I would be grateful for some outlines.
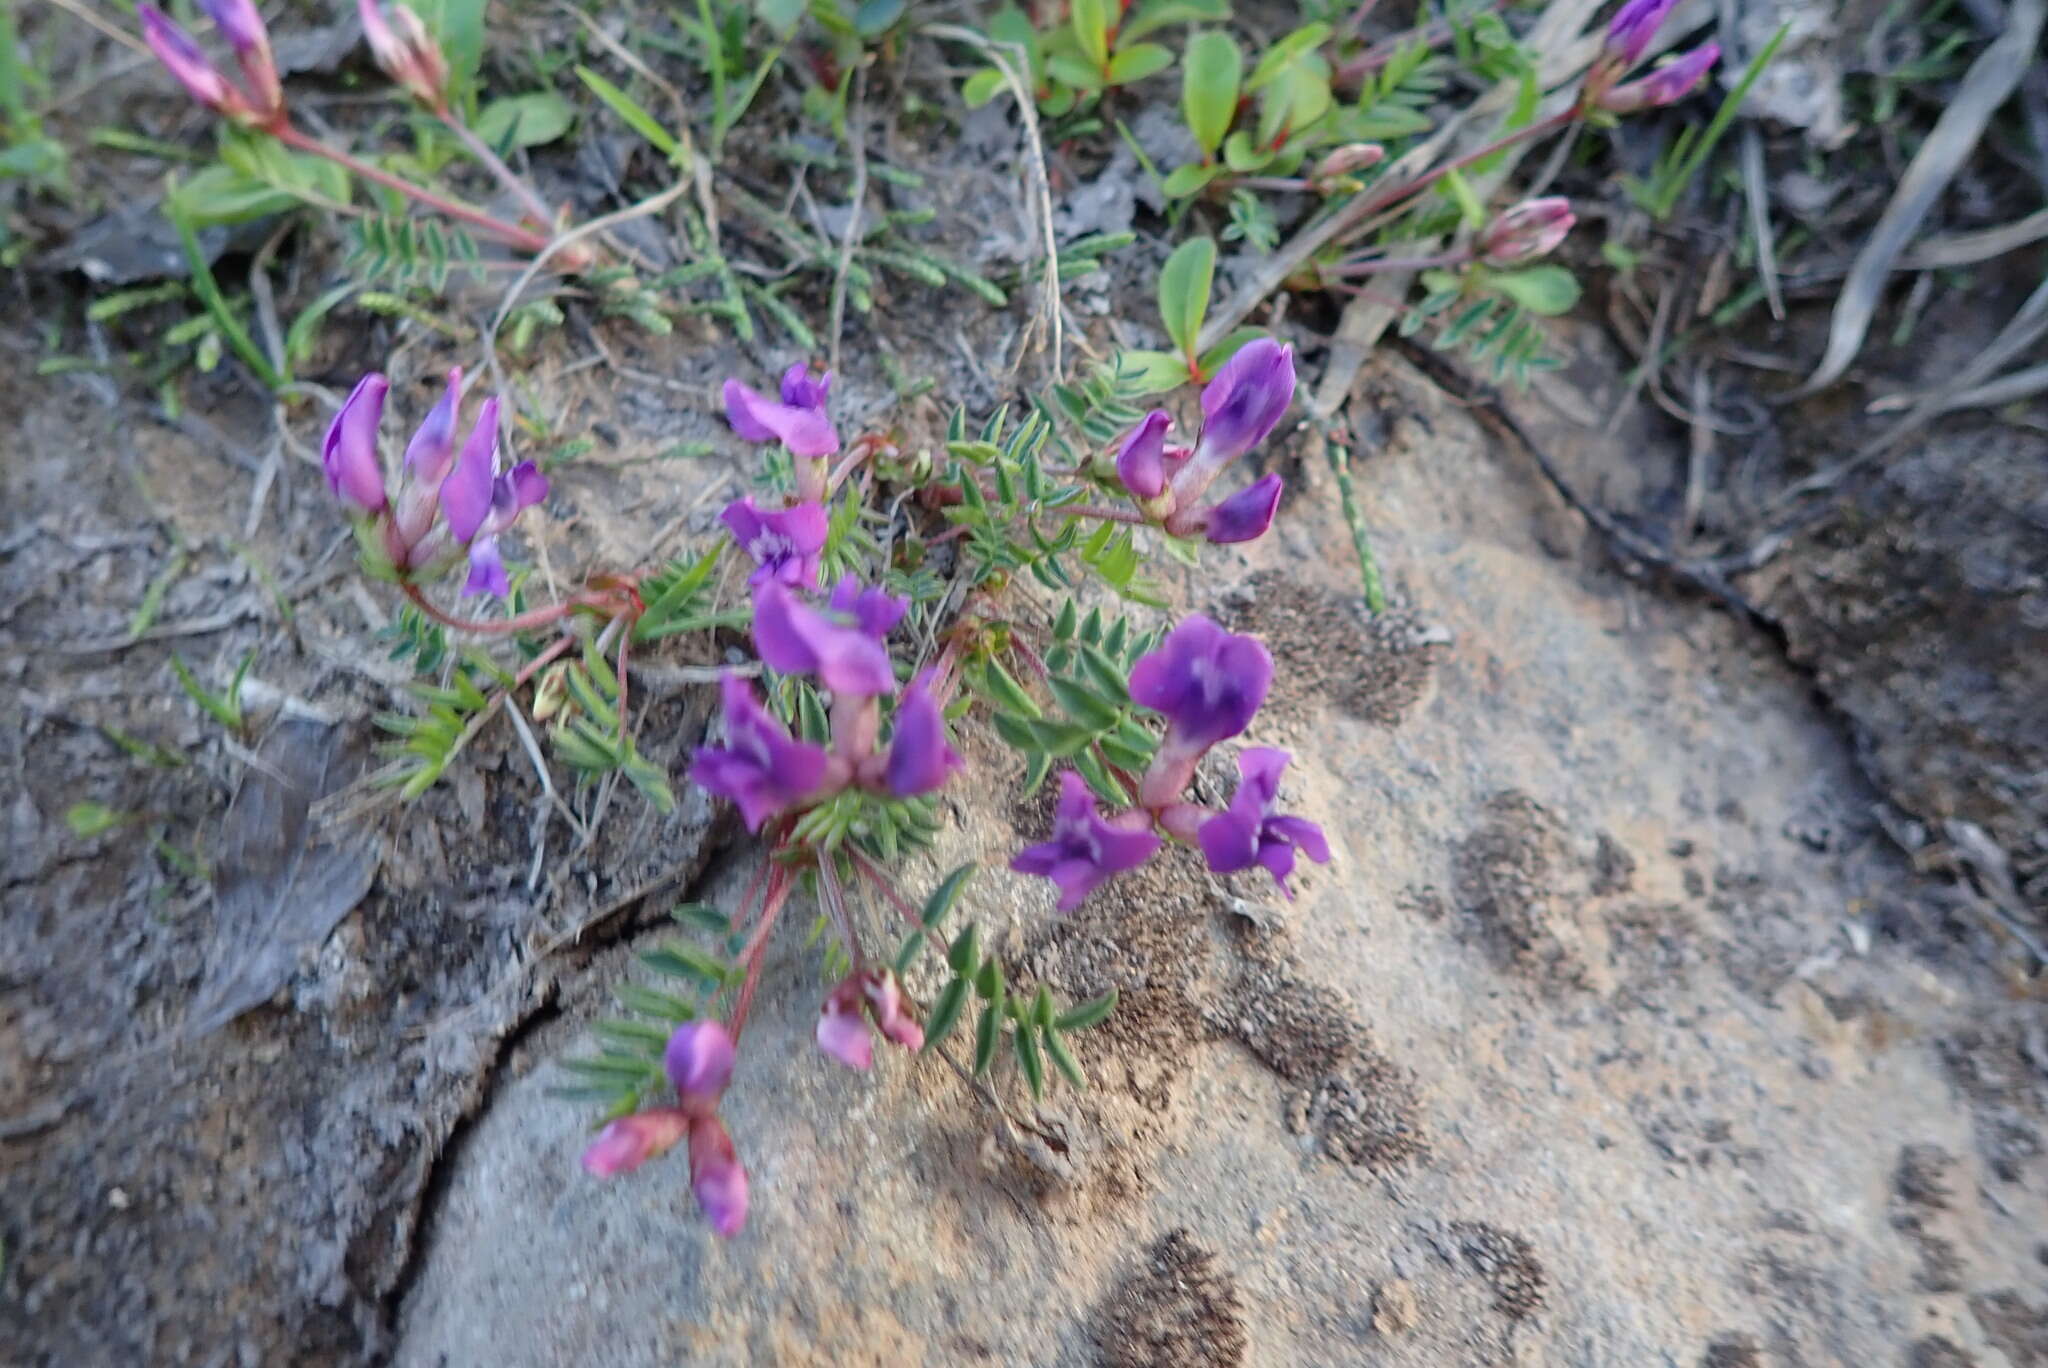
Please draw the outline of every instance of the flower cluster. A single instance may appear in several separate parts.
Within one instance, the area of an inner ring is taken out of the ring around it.
[[[1268,474],[1239,493],[1210,505],[1202,498],[1223,469],[1264,440],[1285,413],[1295,392],[1292,348],[1263,337],[1246,344],[1217,373],[1201,394],[1204,421],[1193,447],[1168,443],[1171,415],[1154,409],[1122,441],[1115,461],[1116,475],[1146,518],[1176,537],[1202,536],[1214,543],[1245,542],[1261,536],[1271,525],[1283,487],[1279,474]]]
[[[748,1178],[716,1109],[732,1075],[736,1044],[725,1026],[717,1021],[690,1021],[675,1029],[662,1056],[665,1070],[677,1094],[677,1105],[640,1111],[608,1123],[581,1157],[584,1169],[595,1177],[610,1177],[630,1172],[687,1139],[692,1185],[700,1208],[716,1234],[730,1238],[744,1226],[748,1202]]]
[[[1480,260],[1492,267],[1508,267],[1523,264],[1549,254],[1563,242],[1575,222],[1569,201],[1561,197],[1544,197],[1520,202],[1500,214],[1479,233],[1475,246]]]
[[[1622,79],[1638,66],[1678,0],[1628,0],[1613,18],[1602,51],[1585,78],[1580,106],[1621,114],[1675,103],[1695,88],[1720,57],[1719,44],[1711,41],[1633,81],[1622,83]]]
[[[145,41],[155,55],[198,102],[234,122],[251,127],[271,127],[283,120],[284,98],[266,27],[253,0],[199,0],[203,9],[234,52],[244,82],[239,86],[225,78],[210,62],[193,37],[155,5],[144,0],[137,7]]]
[[[926,670],[901,691],[884,641],[908,610],[909,600],[842,576],[820,603],[814,600],[829,524],[823,501],[828,495],[822,457],[838,449],[839,439],[824,411],[831,377],[814,380],[800,363],[784,374],[779,404],[733,380],[724,389],[734,430],[750,441],[781,440],[797,463],[799,501],[783,509],[764,509],[748,496],[730,503],[720,516],[740,549],[756,563],[752,576],[754,645],[763,664],[779,674],[811,676],[830,697],[830,747],[796,739],[736,675],[722,684],[726,744],[698,749],[690,775],[694,782],[737,803],[750,832],[778,815],[811,807],[853,787],[900,800],[934,792],[964,763],[949,741],[943,707],[952,687],[949,670]],[[887,744],[882,745],[882,698],[895,698]]]
[[[1137,660],[1128,679],[1132,700],[1166,719],[1165,736],[1137,787],[1137,806],[1105,818],[1085,780],[1076,771],[1064,771],[1050,839],[1021,851],[1010,863],[1014,871],[1050,878],[1059,891],[1059,909],[1072,910],[1106,879],[1144,863],[1164,845],[1161,834],[1199,846],[1213,872],[1232,873],[1258,865],[1268,871],[1286,896],[1297,853],[1323,864],[1331,856],[1324,835],[1312,821],[1275,812],[1280,776],[1289,758],[1285,751],[1251,748],[1239,753],[1240,782],[1226,810],[1218,814],[1182,798],[1203,756],[1218,743],[1244,733],[1266,697],[1274,670],[1270,655],[1255,638],[1231,634],[1198,613],[1181,621],[1156,650]]]
[[[463,387],[460,367],[451,370],[444,395],[417,429],[405,451],[403,477],[395,497],[388,490],[377,438],[389,385],[385,375],[372,371],[360,380],[332,422],[323,443],[322,460],[329,487],[354,516],[367,559],[390,576],[411,584],[438,576],[466,553],[470,572],[463,593],[505,595],[510,586],[497,541],[525,509],[545,499],[550,484],[531,461],[501,469],[498,398],[487,398],[459,452],[455,440]]]

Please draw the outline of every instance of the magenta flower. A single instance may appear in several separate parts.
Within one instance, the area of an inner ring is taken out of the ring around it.
[[[886,968],[873,968],[852,973],[835,986],[822,1005],[815,1038],[823,1051],[849,1068],[865,1072],[873,1063],[873,1043],[870,1021],[886,1040],[910,1051],[922,1048],[925,1032],[909,1011],[894,972]]]
[[[1489,265],[1497,267],[1512,266],[1547,255],[1562,243],[1576,221],[1569,201],[1562,197],[1546,197],[1520,202],[1496,217],[1482,232],[1476,245],[1479,255]]]
[[[1611,20],[1601,59],[1625,71],[1640,61],[1678,0],[1627,0]]]
[[[191,35],[148,0],[141,0],[137,7],[145,41],[157,58],[200,104],[223,115],[232,117],[249,112],[247,102],[215,69]]]
[[[782,401],[776,402],[732,378],[725,381],[723,393],[728,421],[741,438],[752,442],[781,441],[794,455],[812,457],[827,455],[839,450],[839,439],[824,411],[831,378],[828,374],[814,381],[801,363],[785,372],[781,385]]]
[[[909,797],[936,791],[965,762],[949,741],[942,707],[932,690],[933,672],[928,670],[919,674],[905,691],[895,711],[893,732],[884,773],[889,790],[897,797]]]
[[[1250,541],[1262,536],[1270,527],[1274,519],[1283,489],[1282,477],[1274,472],[1265,476],[1237,494],[1221,501],[1205,510],[1204,535],[1212,544],[1226,544]]]
[[[659,1108],[628,1115],[607,1124],[582,1155],[581,1165],[592,1177],[609,1178],[635,1170],[648,1160],[665,1152],[683,1139],[691,1128],[693,1118],[678,1108]]]
[[[1172,479],[1171,489],[1177,515],[1186,516],[1222,469],[1264,439],[1278,423],[1293,399],[1295,383],[1292,349],[1269,338],[1259,338],[1245,345],[1218,371],[1200,397],[1205,418],[1193,455]]]
[[[699,747],[695,752],[689,778],[708,791],[735,801],[750,832],[758,832],[767,819],[811,794],[825,780],[829,757],[822,747],[793,739],[787,729],[758,702],[751,687],[737,675],[727,674],[720,685],[727,742],[721,747]]]
[[[906,609],[908,602],[875,590],[864,590],[849,577],[835,586],[830,602],[833,617],[805,605],[779,580],[769,579],[756,587],[753,632],[757,652],[767,666],[784,674],[814,674],[834,695],[873,696],[894,693],[896,685],[893,669],[881,639]]]
[[[1124,440],[1115,459],[1119,478],[1129,492],[1140,501],[1156,499],[1166,491],[1167,479],[1164,457],[1166,432],[1171,422],[1170,414],[1163,410],[1152,410]]]
[[[1069,770],[1061,774],[1061,789],[1050,839],[1019,852],[1009,864],[1015,872],[1050,878],[1061,894],[1056,907],[1063,912],[1077,907],[1096,887],[1116,874],[1144,864],[1163,844],[1141,812],[1127,812],[1112,820],[1102,818],[1090,788],[1077,772]]]
[[[694,1196],[714,1233],[730,1239],[744,1226],[748,1205],[748,1180],[727,1130],[714,1115],[694,1120],[689,1133],[689,1159]]]
[[[363,375],[333,420],[323,441],[322,464],[331,492],[362,514],[374,515],[382,511],[387,503],[382,466],[377,447],[377,433],[389,384],[384,374],[373,372]]]
[[[439,110],[445,106],[448,66],[440,48],[416,13],[402,3],[393,6],[388,15],[378,0],[359,0],[359,17],[375,60],[391,79],[427,108]]]
[[[747,496],[730,503],[720,516],[740,547],[757,563],[748,583],[756,586],[772,578],[793,588],[816,589],[820,556],[827,539],[830,519],[821,504],[805,502],[783,510],[762,510]]]
[[[398,541],[409,551],[424,542],[438,513],[440,484],[447,478],[455,455],[455,429],[461,394],[462,374],[460,366],[451,369],[444,395],[420,425],[408,445],[404,461],[406,480],[395,502],[394,522]]]
[[[1608,89],[1597,98],[1599,108],[1616,113],[1624,113],[1672,104],[1689,94],[1703,79],[1719,58],[1719,43],[1709,42],[1636,80]]]
[[[1269,748],[1247,748],[1238,757],[1241,780],[1226,812],[1210,818],[1199,827],[1199,842],[1212,872],[1233,873],[1257,864],[1267,869],[1285,896],[1293,898],[1287,880],[1294,868],[1297,851],[1316,863],[1328,863],[1330,848],[1319,826],[1303,818],[1274,813],[1280,775],[1290,760],[1287,752]]]
[[[283,92],[272,54],[266,27],[253,0],[200,0],[201,5],[235,53],[257,111],[264,116],[275,116],[283,108]]]
[[[678,1094],[680,1110],[694,1118],[713,1114],[732,1075],[735,1053],[734,1041],[723,1023],[713,1020],[685,1022],[675,1030],[665,1048],[663,1066]]]
[[[509,590],[509,582],[496,541],[525,509],[545,499],[550,484],[533,462],[523,462],[506,473],[498,470],[499,399],[487,399],[451,473],[440,484],[440,506],[452,539],[468,548],[471,570],[463,591],[466,596],[485,592],[503,597]]]

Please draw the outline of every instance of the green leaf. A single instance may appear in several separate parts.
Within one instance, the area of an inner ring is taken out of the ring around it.
[[[587,67],[579,65],[574,68],[577,75],[594,94],[623,121],[678,166],[687,166],[688,154],[677,139],[650,113],[623,90]]]
[[[964,101],[970,109],[979,108],[989,102],[1006,87],[1007,83],[1001,70],[991,67],[981,69],[970,75],[962,85],[961,93]]]
[[[1071,719],[1095,732],[1103,731],[1115,725],[1120,712],[1116,704],[1074,681],[1054,674],[1046,683],[1056,700]]]
[[[1112,86],[1129,85],[1164,70],[1173,63],[1173,53],[1162,45],[1150,43],[1137,43],[1120,50],[1110,59],[1107,74],[1107,84]]]
[[[1102,74],[1099,68],[1089,66],[1082,58],[1069,54],[1058,54],[1047,59],[1047,71],[1051,77],[1076,91],[1093,92],[1102,88]]]
[[[956,1026],[968,1001],[970,985],[966,979],[954,978],[942,989],[925,1024],[925,1039],[920,1052],[927,1053],[934,1051]]]
[[[449,70],[449,92],[458,102],[465,101],[475,86],[484,48],[484,20],[487,0],[414,0],[412,7],[438,42]]]
[[[1226,139],[1223,146],[1223,154],[1226,167],[1233,172],[1248,174],[1262,170],[1274,159],[1274,153],[1269,149],[1254,143],[1250,134],[1241,129],[1231,133]]]
[[[1128,15],[1118,31],[1118,43],[1134,42],[1161,28],[1178,23],[1219,22],[1230,16],[1229,0],[1154,0]]]
[[[1301,59],[1311,55],[1329,38],[1331,30],[1328,24],[1317,22],[1300,27],[1267,49],[1245,85],[1247,91],[1256,92],[1279,78],[1282,73]]]
[[[977,1023],[973,1073],[978,1076],[985,1073],[992,1064],[1002,1035],[1001,1002],[997,1000],[989,1003],[981,1010]]]
[[[1452,169],[1445,175],[1440,188],[1442,193],[1457,205],[1461,221],[1468,227],[1476,228],[1485,222],[1487,217],[1484,206],[1464,176],[1457,169]]]
[[[1563,266],[1546,264],[1515,271],[1493,273],[1488,278],[1488,285],[1535,314],[1553,316],[1566,312],[1578,301],[1581,287],[1571,272]]]
[[[1067,1009],[1055,1018],[1053,1025],[1058,1031],[1069,1032],[1090,1028],[1097,1025],[1109,1016],[1117,1004],[1118,992],[1114,987],[1100,996]]]
[[[1021,1026],[1011,1035],[1019,1063],[1034,1098],[1042,1097],[1045,1079],[1043,1058],[1038,1047],[1036,1034],[1027,1024]]]
[[[1045,1051],[1061,1074],[1077,1089],[1086,1089],[1088,1085],[1086,1075],[1072,1055],[1065,1042],[1054,1027],[1045,1027],[1041,1033]]]
[[[1198,334],[1207,311],[1213,278],[1216,250],[1213,239],[1203,236],[1191,239],[1176,249],[1162,268],[1158,283],[1159,304],[1166,331],[1184,356],[1193,357]]]
[[[1146,396],[1172,390],[1186,384],[1190,378],[1187,365],[1179,356],[1161,351],[1142,350],[1122,353],[1118,359],[1119,372],[1129,378],[1136,396]]]
[[[1111,18],[1108,0],[1071,0],[1070,22],[1073,33],[1082,51],[1099,70],[1109,61],[1109,34]]]
[[[980,938],[977,924],[970,923],[953,941],[947,952],[947,961],[950,968],[964,982],[981,960]]]
[[[855,12],[854,27],[857,33],[864,38],[873,38],[882,34],[897,23],[906,10],[908,0],[864,0]]]
[[[87,801],[72,805],[66,812],[66,822],[74,837],[83,840],[102,834],[126,821],[128,815],[99,802]]]
[[[969,880],[977,869],[977,865],[971,862],[960,866],[950,873],[926,900],[920,918],[923,926],[929,929],[936,929],[958,900]]]
[[[639,958],[642,963],[659,973],[691,981],[712,989],[723,986],[728,968],[720,961],[693,946],[677,943],[662,946],[641,952]]]
[[[484,105],[472,127],[486,144],[495,149],[535,147],[552,142],[566,134],[574,122],[574,110],[567,100],[553,91],[540,91],[523,95],[501,98]]]
[[[1208,30],[1189,39],[1184,55],[1182,107],[1189,129],[1206,155],[1213,157],[1226,135],[1235,116],[1242,78],[1243,56],[1239,45],[1226,33]],[[1191,193],[1198,185],[1182,190],[1173,189],[1173,177],[1168,178],[1166,194],[1170,197]]]
[[[1184,198],[1199,192],[1225,171],[1225,167],[1220,164],[1203,164],[1190,162],[1179,166],[1167,176],[1162,184],[1162,193],[1170,199]]]
[[[982,997],[998,1004],[1002,1002],[1004,994],[1004,978],[1000,963],[992,956],[984,960],[974,978],[976,991]]]
[[[984,689],[998,706],[1027,719],[1035,720],[1043,716],[1043,712],[1018,681],[998,662],[991,659],[982,663],[982,680]]]

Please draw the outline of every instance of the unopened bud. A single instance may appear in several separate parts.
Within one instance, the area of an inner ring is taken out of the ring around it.
[[[448,68],[441,50],[416,13],[402,3],[392,6],[388,15],[378,0],[359,0],[359,11],[366,38],[379,65],[391,79],[429,109],[440,109],[445,105]]]
[[[283,111],[283,95],[266,28],[253,0],[201,0],[201,5],[234,51],[249,88],[256,114],[266,120],[274,119]]]
[[[1547,255],[1560,245],[1576,221],[1568,200],[1561,197],[1547,197],[1521,202],[1502,213],[1481,233],[1478,245],[1479,256],[1489,265],[1499,267],[1515,265]]]
[[[1375,143],[1353,143],[1341,146],[1328,153],[1317,164],[1311,180],[1318,182],[1334,180],[1374,166],[1385,159],[1385,147]]]
[[[1614,113],[1625,113],[1672,104],[1690,93],[1701,81],[1719,58],[1720,50],[1718,43],[1709,42],[1637,80],[1613,87],[1600,94],[1596,102],[1599,108]]]
[[[199,103],[218,113],[232,117],[249,114],[246,102],[210,63],[192,36],[154,5],[143,0],[137,7],[145,41],[157,58]]]

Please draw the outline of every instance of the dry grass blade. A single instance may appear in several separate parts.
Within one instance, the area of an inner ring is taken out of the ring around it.
[[[1786,398],[1804,397],[1832,383],[1842,375],[1861,349],[1887,277],[1944,189],[1967,162],[1994,112],[2008,99],[2034,59],[2048,0],[2013,0],[2005,33],[1976,59],[1914,159],[1849,273],[1832,316],[1827,350],[1812,376]]]

